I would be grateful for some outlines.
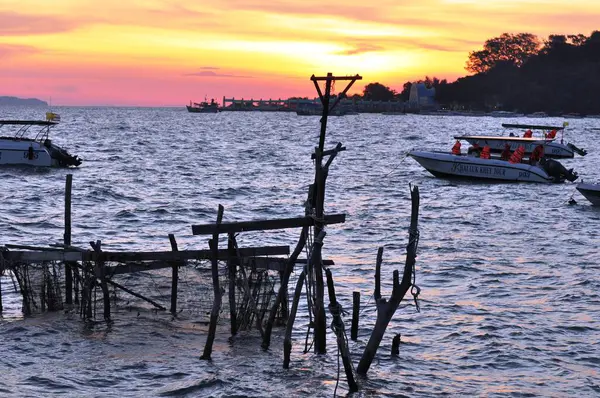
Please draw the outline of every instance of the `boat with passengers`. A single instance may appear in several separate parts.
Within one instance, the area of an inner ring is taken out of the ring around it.
[[[578,177],[577,173],[567,169],[558,161],[544,157],[538,159],[526,158],[522,146],[516,149],[510,156],[508,160],[491,156],[489,145],[483,148],[483,152],[470,152],[465,154],[460,152],[460,142],[457,141],[451,152],[414,150],[407,153],[430,173],[437,177],[470,179],[475,181],[522,182],[551,183],[560,183],[566,181],[575,181]],[[487,156],[483,155],[487,150]]]
[[[0,136],[0,165],[27,165],[43,167],[61,167],[78,166],[83,162],[79,157],[71,155],[64,149],[53,143],[49,137],[50,129],[58,124],[58,115],[51,113],[47,113],[47,120],[0,120],[0,133],[3,129],[16,130],[13,136]],[[29,131],[34,130],[38,132],[34,135]]]
[[[522,137],[512,133],[508,136],[504,135],[460,135],[453,137],[458,140],[464,140],[475,146],[483,147],[488,144],[492,152],[499,153],[507,148],[514,151],[520,146],[524,146],[525,154],[530,154],[539,145],[543,145],[545,157],[554,158],[573,158],[575,153],[582,156],[586,155],[587,151],[581,149],[570,143],[566,143],[563,138],[565,126],[569,125],[565,123],[563,126],[549,126],[518,124],[502,124],[502,127],[507,128],[526,130]],[[559,131],[561,134],[560,142],[556,136]],[[539,135],[534,135],[534,131],[540,131]]]

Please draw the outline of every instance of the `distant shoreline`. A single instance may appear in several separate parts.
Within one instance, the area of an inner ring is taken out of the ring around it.
[[[48,106],[47,102],[40,100],[36,98],[21,98],[10,96],[0,96],[0,106],[13,106],[17,105],[34,106]]]

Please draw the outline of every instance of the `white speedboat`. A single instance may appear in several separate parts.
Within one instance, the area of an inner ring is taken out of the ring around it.
[[[477,145],[481,147],[488,145],[492,152],[498,153],[503,151],[508,144],[512,152],[519,146],[524,146],[525,150],[525,154],[529,154],[539,145],[543,145],[544,149],[544,156],[555,158],[573,158],[575,153],[585,157],[587,151],[581,149],[570,143],[565,143],[562,138],[558,142],[556,137],[548,136],[547,132],[555,131],[556,132],[564,130],[564,127],[512,124],[501,124],[506,128],[513,128],[535,130],[544,130],[544,136],[539,137],[497,136],[463,135],[454,137],[455,139],[468,141],[471,145]]]
[[[508,161],[497,159],[484,159],[469,155],[456,155],[444,152],[412,150],[407,154],[413,158],[430,173],[437,177],[456,177],[474,180],[490,180],[510,182],[524,182],[553,183],[562,182],[566,180],[573,181],[579,177],[572,170],[568,170],[557,161],[544,158],[536,165],[532,165],[524,163],[512,163]]]
[[[76,156],[71,155],[65,150],[52,143],[49,137],[50,128],[59,123],[51,120],[42,121],[22,120],[0,120],[0,131],[4,128],[13,128],[17,132],[12,136],[0,136],[0,165],[27,165],[45,167],[58,167],[79,166],[82,160]],[[26,136],[32,127],[42,127],[33,138],[27,137]]]
[[[595,206],[600,206],[600,184],[593,184],[581,182],[582,183],[577,184],[576,189],[587,199]]]

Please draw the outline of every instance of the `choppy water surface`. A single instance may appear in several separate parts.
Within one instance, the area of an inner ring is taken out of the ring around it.
[[[440,394],[455,396],[600,396],[600,256],[599,213],[575,189],[575,185],[497,184],[474,183],[436,179],[404,155],[410,148],[450,149],[454,133],[501,133],[501,121],[523,122],[527,119],[361,115],[329,119],[327,148],[341,142],[348,148],[335,159],[328,179],[326,213],[347,213],[347,223],[329,228],[323,255],[333,260],[339,301],[350,310],[352,291],[361,291],[363,308],[359,341],[349,343],[356,365],[375,319],[372,299],[374,265],[378,246],[385,246],[383,276],[387,295],[393,270],[403,268],[410,212],[409,182],[421,189],[420,230],[417,281],[422,290],[421,313],[416,313],[412,301],[403,302],[388,331],[367,379],[360,379],[363,396],[428,396]],[[78,170],[0,169],[0,243],[44,245],[62,241],[65,174],[73,173],[73,243],[88,248],[88,241],[101,239],[105,250],[170,250],[167,233],[175,233],[181,249],[207,248],[206,237],[192,236],[190,225],[214,222],[218,203],[225,205],[225,221],[301,216],[307,187],[314,177],[310,154],[318,142],[319,118],[280,113],[224,113],[213,115],[190,114],[180,109],[93,108],[56,108],[64,121],[53,132],[54,141],[85,160]],[[230,340],[227,325],[220,325],[212,362],[199,361],[207,330],[190,315],[175,319],[165,313],[149,311],[118,311],[112,324],[85,325],[76,314],[49,314],[23,319],[10,279],[3,280],[5,314],[0,323],[1,394],[14,396],[81,395],[118,396],[333,396],[337,375],[335,340],[330,335],[328,355],[302,354],[307,308],[299,310],[290,371],[282,370],[282,330],[276,330],[270,352],[261,351],[258,332],[244,332]],[[599,120],[571,120],[566,138],[589,151],[588,156],[561,161],[589,181],[600,181]],[[283,233],[239,234],[240,245],[296,244],[297,230]],[[3,108],[0,118],[42,118],[44,109]],[[402,333],[400,359],[390,359],[391,337]],[[170,283],[158,274],[153,280],[137,283]],[[347,394],[343,373],[337,393]],[[543,123],[562,123],[563,119],[543,119]],[[568,205],[571,195],[579,204]]]

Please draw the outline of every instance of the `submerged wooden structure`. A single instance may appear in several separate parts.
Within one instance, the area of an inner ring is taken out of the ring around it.
[[[329,73],[323,77],[311,77],[323,105],[319,142],[312,155],[315,167],[314,180],[308,189],[304,216],[267,220],[224,222],[224,206],[218,206],[215,223],[191,226],[192,235],[208,236],[208,248],[200,250],[179,250],[175,237],[168,234],[171,251],[155,251],[115,252],[103,250],[101,241],[89,242],[91,248],[73,247],[71,232],[71,205],[72,175],[67,176],[65,195],[65,230],[63,244],[47,246],[6,245],[0,248],[0,273],[10,272],[16,279],[15,288],[23,295],[23,312],[28,315],[38,311],[63,309],[65,305],[78,308],[82,318],[95,318],[100,304],[104,319],[111,320],[111,290],[134,296],[158,310],[167,311],[167,304],[142,294],[117,281],[118,276],[132,273],[170,269],[171,280],[169,310],[175,316],[178,312],[178,296],[183,280],[179,271],[201,260],[205,272],[210,271],[210,288],[212,295],[207,338],[201,359],[210,360],[218,323],[224,304],[229,310],[229,329],[232,336],[243,328],[255,327],[261,335],[263,349],[269,349],[273,330],[277,324],[285,325],[283,355],[283,366],[288,369],[291,361],[292,333],[304,287],[306,292],[309,323],[307,336],[312,333],[315,353],[326,354],[326,334],[329,327],[335,334],[337,347],[342,360],[350,392],[359,390],[348,345],[342,309],[337,299],[333,274],[329,267],[334,262],[322,258],[322,249],[325,242],[327,226],[345,222],[345,214],[325,214],[326,182],[330,167],[337,155],[347,149],[340,143],[329,149],[324,149],[328,114],[340,100],[330,104],[331,88],[334,81],[348,81],[344,95],[360,75],[336,77]],[[411,189],[412,210],[406,263],[401,283],[398,272],[394,271],[394,287],[390,300],[382,299],[380,291],[380,271],[383,249],[379,249],[376,265],[374,295],[377,307],[377,321],[358,366],[357,372],[364,375],[368,371],[394,312],[411,287],[416,302],[419,290],[415,283],[415,261],[418,239],[418,220],[419,192],[417,187]],[[272,231],[291,228],[299,229],[299,238],[293,250],[288,246],[238,247],[238,234],[254,231]],[[352,325],[352,339],[357,337],[360,296],[355,292]],[[290,309],[288,285],[299,264],[302,268],[297,278]],[[219,242],[222,235],[226,236],[227,248],[220,248]],[[273,288],[268,292],[260,289],[265,282]],[[327,326],[327,310],[333,321]],[[308,253],[305,259],[298,258],[304,250]],[[324,93],[320,87],[322,81],[325,85]],[[324,301],[327,289],[328,304]],[[102,300],[95,299],[98,292]],[[2,307],[0,291],[0,312]]]

